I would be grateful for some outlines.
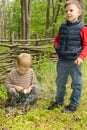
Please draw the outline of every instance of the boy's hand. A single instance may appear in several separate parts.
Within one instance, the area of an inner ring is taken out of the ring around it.
[[[30,93],[32,89],[31,87],[25,90],[28,91],[25,93]]]
[[[23,91],[23,88],[19,86],[16,86],[16,90],[19,92]]]
[[[80,65],[84,62],[83,61],[81,58],[77,58],[74,63],[79,66]]]
[[[26,93],[30,93],[34,86],[33,84],[28,88],[26,89]]]

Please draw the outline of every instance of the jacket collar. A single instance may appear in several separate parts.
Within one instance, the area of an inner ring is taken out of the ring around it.
[[[68,21],[67,20],[67,25],[70,26],[72,26],[80,23],[82,21],[78,20],[76,21],[73,23],[72,23]]]

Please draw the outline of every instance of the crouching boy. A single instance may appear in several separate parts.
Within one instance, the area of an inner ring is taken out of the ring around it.
[[[39,94],[39,89],[36,77],[34,71],[31,67],[32,62],[32,58],[30,54],[26,53],[22,53],[18,55],[17,60],[16,68],[13,68],[9,74],[8,75],[5,81],[5,86],[7,90],[7,93],[8,97],[6,106],[10,106],[14,107],[17,103],[21,102],[23,105],[23,110],[25,111],[27,105],[30,105],[36,102],[38,98]]]

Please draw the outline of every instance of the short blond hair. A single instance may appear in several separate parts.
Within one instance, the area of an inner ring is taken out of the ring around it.
[[[23,65],[27,66],[31,66],[32,62],[32,58],[30,54],[26,53],[22,53],[18,55],[17,60],[18,65],[21,65],[19,66]]]
[[[79,1],[77,0],[67,0],[65,3],[64,8],[67,8],[65,7],[71,4],[73,4],[77,6],[78,8],[82,10],[82,7]]]
[[[78,0],[67,0],[64,5],[64,9],[68,6],[72,4],[72,5],[76,5],[80,12],[80,15],[82,15],[83,10],[81,4]]]

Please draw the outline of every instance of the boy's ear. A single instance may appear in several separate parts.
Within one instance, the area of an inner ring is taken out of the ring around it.
[[[78,13],[80,17],[82,14],[82,10],[79,10]]]

